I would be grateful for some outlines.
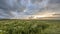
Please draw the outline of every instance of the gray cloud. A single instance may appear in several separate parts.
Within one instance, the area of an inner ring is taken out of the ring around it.
[[[0,18],[12,18],[12,17],[19,17],[20,16],[21,17],[20,15],[36,15],[36,14],[38,15],[38,13],[45,12],[45,11],[52,11],[52,12],[60,13],[60,0],[48,0],[46,1],[44,0],[44,3],[43,0],[31,0],[31,2],[29,3],[29,0],[0,0]],[[44,11],[44,10],[46,10]],[[42,3],[41,3],[42,2]],[[43,13],[42,13],[43,14]]]

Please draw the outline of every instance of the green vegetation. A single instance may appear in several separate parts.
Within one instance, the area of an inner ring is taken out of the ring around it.
[[[0,20],[0,34],[60,34],[60,20],[10,20],[6,19],[8,20]]]

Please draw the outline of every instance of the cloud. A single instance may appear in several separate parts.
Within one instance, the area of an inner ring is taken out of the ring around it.
[[[21,17],[24,15],[38,15],[38,13],[42,14],[45,12],[45,11],[50,12],[56,12],[58,15],[60,12],[60,0],[29,0],[31,1],[27,0],[0,0],[0,18],[3,18],[1,17],[6,18],[10,18],[17,17]],[[22,16],[20,16],[21,14]],[[42,13],[42,12],[43,12],[43,13]]]

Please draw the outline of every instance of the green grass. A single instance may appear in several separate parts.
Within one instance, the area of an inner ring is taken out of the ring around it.
[[[11,20],[8,19],[4,20],[0,20],[0,34],[60,34],[60,20]]]

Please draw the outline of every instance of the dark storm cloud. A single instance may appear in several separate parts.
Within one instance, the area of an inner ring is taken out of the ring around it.
[[[50,0],[50,3],[53,4],[60,4],[60,0]]]
[[[48,5],[48,10],[50,10],[58,12],[60,11],[60,0],[50,0],[49,4]]]
[[[24,10],[22,9],[26,8],[20,4],[22,3],[18,3],[21,1],[19,0],[0,0],[0,15],[1,17],[0,18],[5,17],[11,18],[10,17],[14,15],[10,12],[16,12],[18,9],[18,13],[22,11]]]

